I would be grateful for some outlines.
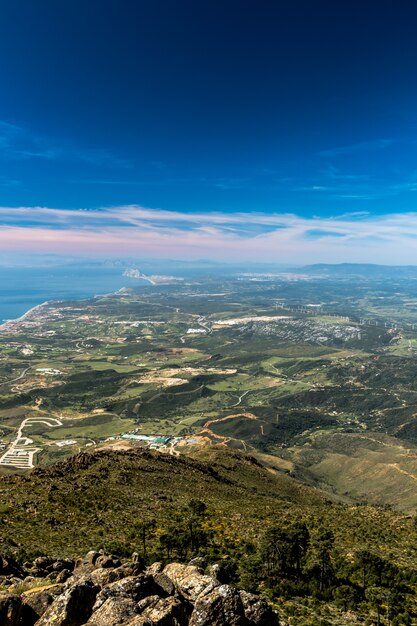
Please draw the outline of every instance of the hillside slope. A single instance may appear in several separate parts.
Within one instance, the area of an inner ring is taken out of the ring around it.
[[[265,466],[253,458],[220,445],[195,452],[199,458],[179,457],[136,448],[125,450],[98,450],[77,455],[55,465],[33,471],[25,476],[4,476],[0,478],[2,501],[0,512],[0,554],[26,561],[45,554],[52,558],[76,558],[92,549],[105,551],[123,559],[137,551],[146,563],[177,561],[186,562],[197,556],[209,563],[221,563],[229,581],[249,591],[263,592],[280,607],[280,614],[288,618],[288,624],[347,624],[352,620],[344,613],[355,611],[355,619],[360,622],[372,616],[389,595],[391,624],[414,623],[417,574],[416,528],[412,517],[379,508],[340,502],[274,468]],[[381,590],[370,597],[368,588]],[[319,615],[325,615],[327,621],[317,621]]]

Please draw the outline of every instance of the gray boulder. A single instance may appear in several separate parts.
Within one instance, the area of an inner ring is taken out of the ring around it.
[[[164,567],[162,563],[160,562],[154,562],[153,564],[146,568],[145,572],[151,575],[154,575],[163,571]]]
[[[163,572],[172,582],[174,586],[179,592],[184,597],[192,602],[196,600],[200,594],[208,592],[220,584],[215,579],[202,573],[201,569],[195,566],[186,565],[178,563],[171,563],[166,566]]]
[[[174,595],[176,590],[175,586],[172,580],[163,572],[158,573],[154,574],[153,579],[159,588],[159,595],[163,596],[170,595]]]
[[[98,568],[92,572],[90,576],[92,581],[98,586],[103,587],[107,585],[123,578],[124,577],[122,572],[118,573],[116,569]]]
[[[21,611],[21,606],[22,604],[21,599],[19,596],[8,593],[0,593],[0,622],[1,626],[17,626],[19,623],[19,619]]]
[[[247,626],[247,621],[245,615],[244,607],[238,591],[229,585],[221,585],[216,587],[207,593],[202,593],[197,599],[189,622],[189,626]]]
[[[63,583],[67,581],[72,575],[71,571],[66,569],[63,569],[63,570],[59,572],[55,579],[55,582],[58,583]]]
[[[37,623],[37,626],[81,626],[87,622],[91,615],[92,610],[99,588],[90,579],[85,579],[77,582],[56,598]]]
[[[32,590],[22,595],[22,604],[20,622],[21,626],[33,626],[40,617],[44,614],[47,609],[62,592],[63,588],[62,585],[54,585],[38,590]]]
[[[38,580],[30,576],[25,579],[29,585],[44,584],[19,596],[17,586],[14,593],[0,593],[0,626],[278,626],[278,617],[265,600],[258,596],[244,591],[239,591],[224,582],[226,574],[220,566],[212,565],[208,575],[195,564],[170,563],[164,568],[161,563],[156,563],[145,570],[139,556],[127,563],[119,564],[119,560],[102,552],[92,552],[76,562],[63,559],[38,558],[30,567],[31,571],[48,572],[48,578],[59,578],[63,583],[45,585],[45,581]],[[3,585],[10,585],[21,580],[10,574],[3,577]],[[69,570],[75,565],[74,571]]]
[[[257,595],[244,591],[239,591],[244,608],[245,615],[250,625],[257,626],[278,626],[278,616],[264,599]]]
[[[110,597],[95,611],[86,624],[89,626],[123,626],[134,616],[138,614],[137,605],[134,601],[128,598],[118,597]]]
[[[95,564],[96,560],[100,557],[100,553],[96,551],[92,550],[88,552],[83,560],[93,565]]]
[[[160,599],[157,603],[147,608],[143,611],[142,616],[149,619],[152,625],[157,626],[186,626],[188,623],[188,617],[185,604],[180,599],[173,597]]]
[[[107,555],[102,555],[97,558],[97,559],[94,564],[96,567],[105,568],[115,568],[120,566],[121,564],[120,560],[116,557],[111,556]]]
[[[93,609],[95,612],[108,598],[126,598],[132,600],[136,603],[150,596],[157,595],[158,588],[151,576],[144,574],[142,574],[136,577],[129,577],[108,584],[98,593]]]

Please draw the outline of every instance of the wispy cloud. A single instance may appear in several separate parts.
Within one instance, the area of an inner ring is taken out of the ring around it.
[[[124,180],[102,179],[78,179],[71,181],[78,184],[104,185],[125,186],[137,186],[147,184],[149,184],[148,181],[134,180]]]
[[[8,159],[38,159],[52,161],[82,162],[101,167],[122,169],[132,167],[131,161],[120,156],[105,148],[101,148],[75,145],[67,140],[50,139],[28,129],[0,119],[0,155]]]
[[[9,148],[13,143],[18,136],[22,133],[22,129],[20,127],[5,121],[0,120],[0,150],[5,150]]]
[[[213,184],[215,187],[226,190],[233,189],[241,189],[247,187],[248,185],[253,179],[249,177],[235,178],[230,177],[228,178],[220,178],[213,181],[207,181],[209,184]]]
[[[191,259],[204,257],[215,260],[235,260],[270,261],[285,263],[301,263],[319,261],[339,262],[344,261],[395,263],[417,263],[417,213],[413,212],[395,215],[375,216],[363,213],[324,218],[320,217],[309,218],[293,214],[239,213],[190,213],[151,209],[133,205],[93,210],[81,210],[74,211],[43,207],[0,208],[0,247],[2,251],[30,251],[34,253],[69,254],[107,256],[142,256]]]
[[[360,181],[365,181],[369,179],[369,175],[363,173],[361,174],[352,172],[348,172],[342,171],[338,168],[332,165],[328,165],[326,169],[322,172],[324,176],[332,180],[345,181],[353,182]]]
[[[373,193],[337,193],[339,194],[334,194],[334,197],[339,198],[346,199],[367,200],[374,200],[381,196],[377,194]]]
[[[168,178],[162,177],[142,179],[144,178],[132,179],[107,179],[103,178],[83,179],[79,179],[73,182],[84,184],[105,185],[129,185],[158,187],[169,186],[173,187],[186,185],[195,187],[206,188],[212,187],[225,190],[230,190],[248,188],[254,179],[249,177],[235,178],[229,177],[220,178],[196,177],[177,177]]]
[[[364,152],[379,150],[387,148],[394,143],[392,139],[378,139],[376,140],[366,141],[353,144],[326,149],[319,152],[319,155],[325,157],[335,157],[340,155],[353,154]]]
[[[38,150],[14,150],[13,153],[15,157],[28,158],[39,158],[49,160],[55,160],[61,158],[63,155],[63,151],[60,149],[54,148],[56,149],[48,148],[50,149]]]
[[[20,181],[17,180],[6,176],[0,176],[0,186],[7,187],[17,187],[21,185]]]
[[[295,185],[292,189],[299,192],[321,194],[328,197],[357,200],[375,200],[393,197],[408,193],[413,193],[417,191],[417,171],[405,173],[396,172],[395,175],[387,176],[370,176],[369,174],[343,170],[330,164],[325,168],[320,170],[316,176],[307,177],[303,184]]]
[[[0,120],[0,132],[5,132],[9,134],[17,133],[22,131],[21,127],[6,121],[2,120]]]
[[[123,169],[132,167],[132,163],[128,159],[122,158],[114,154],[112,151],[104,149],[85,148],[81,150],[67,151],[67,155],[70,160],[78,160],[98,166],[113,167]]]

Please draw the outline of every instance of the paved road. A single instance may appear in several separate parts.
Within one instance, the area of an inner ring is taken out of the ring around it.
[[[41,450],[33,445],[33,440],[23,435],[23,431],[26,426],[37,423],[41,423],[51,427],[61,426],[62,422],[58,418],[44,417],[30,417],[23,420],[20,425],[15,438],[7,449],[0,458],[0,464],[19,469],[30,469],[34,467],[34,455]]]
[[[4,386],[18,381],[22,379],[31,368],[31,366],[29,366],[17,377],[11,380],[10,380],[0,383],[0,386]]]
[[[247,390],[240,396],[238,396],[238,402],[230,406],[234,407],[239,406],[241,402],[243,398],[244,398],[246,394],[247,394],[252,390]]]
[[[212,330],[212,328],[205,322],[206,318],[206,316],[199,316],[197,321],[200,326],[208,332],[208,334],[211,334]]]

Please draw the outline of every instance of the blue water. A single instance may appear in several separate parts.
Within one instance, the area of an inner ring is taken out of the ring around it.
[[[6,319],[14,319],[20,316],[33,307],[47,300],[58,299],[80,299],[90,297],[95,295],[113,292],[123,287],[136,287],[144,284],[122,276],[124,270],[119,267],[105,267],[99,266],[91,268],[87,267],[29,268],[8,268],[0,267],[0,322]]]

